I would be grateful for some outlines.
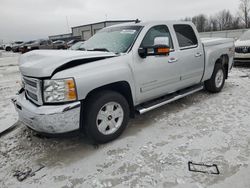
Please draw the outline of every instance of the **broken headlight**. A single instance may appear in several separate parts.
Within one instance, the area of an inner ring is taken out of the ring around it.
[[[73,78],[67,78],[69,79],[50,80],[44,80],[43,89],[43,98],[45,103],[53,103],[68,102],[77,100],[76,86]]]

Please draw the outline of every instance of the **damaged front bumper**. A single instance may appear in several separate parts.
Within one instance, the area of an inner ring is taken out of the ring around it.
[[[55,105],[41,106],[37,106],[31,102],[27,99],[24,92],[19,94],[16,98],[12,100],[19,115],[19,120],[32,129],[38,132],[52,134],[58,134],[70,132],[80,129],[80,112],[81,104],[80,102],[76,102],[63,105]]]

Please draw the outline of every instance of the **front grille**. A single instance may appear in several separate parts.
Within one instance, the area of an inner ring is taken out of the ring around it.
[[[38,99],[37,95],[33,94],[33,93],[28,91],[27,89],[26,91],[27,95],[33,99],[33,100],[38,101]]]
[[[26,93],[26,95],[28,98],[29,99],[35,103],[35,104],[42,105],[41,88],[41,80],[33,78],[25,77],[23,77],[24,88]]]
[[[37,88],[37,82],[36,81],[32,81],[26,78],[23,78],[25,83],[35,88]]]
[[[244,54],[249,53],[250,53],[250,47],[246,46],[241,46],[243,47],[236,47],[235,50],[236,53],[246,53]]]

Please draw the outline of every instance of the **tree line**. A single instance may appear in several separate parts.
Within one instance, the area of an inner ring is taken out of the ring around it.
[[[250,28],[250,0],[240,0],[238,11],[234,16],[229,10],[223,10],[214,15],[209,17],[204,14],[200,14],[193,17],[187,17],[181,20],[188,21],[192,21],[196,26],[199,32],[219,31],[226,30],[249,28]]]

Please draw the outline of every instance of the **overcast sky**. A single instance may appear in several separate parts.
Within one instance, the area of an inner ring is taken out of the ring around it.
[[[214,14],[223,9],[228,9],[233,13],[237,13],[239,5],[239,0],[0,0],[0,42],[3,40],[7,41],[20,40],[27,40],[41,38],[46,38],[51,35],[67,33],[71,32],[67,25],[67,18],[70,27],[96,22],[107,20],[134,19],[138,18],[144,21],[153,20],[177,20],[188,16],[189,17],[202,13],[209,15],[207,16]]]

